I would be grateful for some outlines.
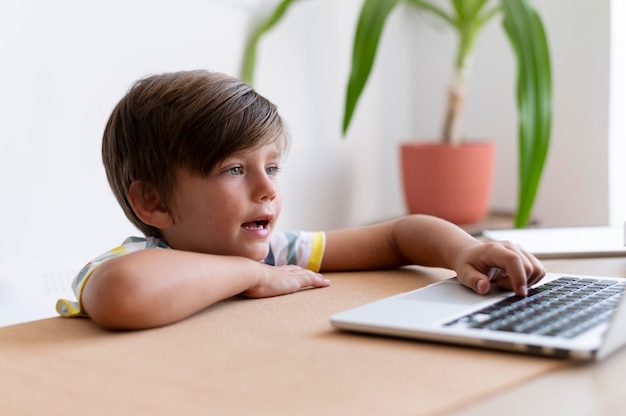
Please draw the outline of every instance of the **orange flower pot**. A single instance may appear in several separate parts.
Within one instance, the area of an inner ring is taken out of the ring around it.
[[[474,224],[484,219],[489,211],[494,169],[495,145],[489,142],[471,142],[456,146],[434,143],[411,142],[402,144],[400,148],[402,175],[405,199],[409,212],[433,215],[457,224]]]

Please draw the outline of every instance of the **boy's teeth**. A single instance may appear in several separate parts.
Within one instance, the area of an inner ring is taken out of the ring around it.
[[[265,226],[265,222],[263,221],[253,221],[255,222],[251,222],[243,224],[243,228],[248,229],[263,229]]]

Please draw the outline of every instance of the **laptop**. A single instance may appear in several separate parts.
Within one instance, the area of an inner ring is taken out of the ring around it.
[[[435,283],[416,290],[386,298],[334,314],[330,318],[332,325],[342,330],[438,342],[579,360],[602,360],[626,344],[626,307],[623,295],[626,284],[625,278],[549,273],[540,282],[530,287],[527,297],[520,297],[509,291],[497,288],[494,283],[489,294],[481,295],[464,286],[455,278]]]
[[[76,299],[71,287],[71,283],[77,272],[76,265],[81,263],[61,262],[43,264],[0,264],[0,327],[58,316],[56,309],[56,302],[59,298]]]

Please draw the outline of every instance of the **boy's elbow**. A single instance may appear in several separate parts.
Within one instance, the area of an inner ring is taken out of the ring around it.
[[[83,289],[82,298],[82,305],[92,320],[102,327],[108,329],[137,329],[157,326],[149,323],[149,316],[145,316],[148,309],[141,305],[146,297],[141,284],[133,275],[129,268],[116,265],[111,259],[96,269]]]

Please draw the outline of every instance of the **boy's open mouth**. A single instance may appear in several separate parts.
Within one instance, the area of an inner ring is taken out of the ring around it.
[[[269,223],[269,220],[257,220],[255,221],[249,222],[242,224],[242,228],[252,230],[264,229],[268,227]]]

